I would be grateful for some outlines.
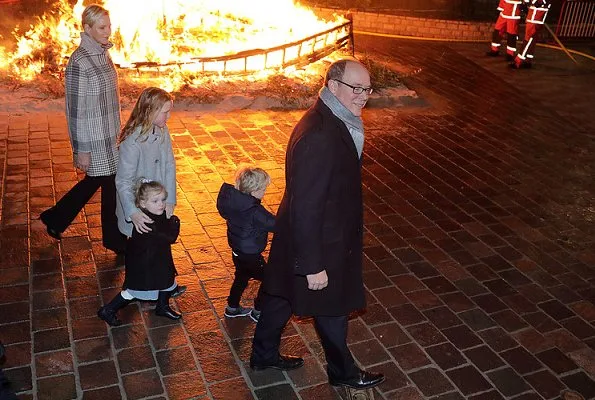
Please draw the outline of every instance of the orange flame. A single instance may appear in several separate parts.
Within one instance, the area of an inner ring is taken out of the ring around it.
[[[251,51],[255,49],[269,49],[288,43],[293,43],[346,22],[343,17],[335,16],[333,21],[322,21],[310,10],[287,0],[105,0],[104,7],[109,10],[112,24],[112,40],[115,45],[110,51],[113,61],[123,68],[135,68],[139,71],[148,64],[159,69],[161,73],[157,83],[169,90],[176,90],[184,84],[200,82],[199,75],[206,71],[241,71],[245,70],[262,73],[265,69],[279,67],[291,57],[299,57],[297,48],[242,59],[223,62],[216,60],[223,56]],[[80,17],[84,8],[81,0],[72,9],[66,0],[60,0],[53,11],[41,17],[36,25],[22,35],[16,28],[13,34],[17,40],[16,52],[10,53],[0,46],[0,69],[22,80],[31,80],[43,72],[61,72],[68,58],[78,45],[81,28]],[[198,58],[212,57],[210,62],[197,63]],[[314,40],[309,44],[313,49],[322,44]]]

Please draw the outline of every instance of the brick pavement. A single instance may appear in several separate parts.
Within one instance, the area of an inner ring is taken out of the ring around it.
[[[397,57],[400,62],[423,68],[421,72],[407,79],[407,84],[423,95],[433,107],[414,109],[369,109],[364,116],[368,129],[364,163],[365,219],[365,277],[369,308],[351,320],[349,342],[356,359],[366,368],[384,372],[388,378],[376,391],[376,399],[559,399],[559,392],[570,387],[590,399],[595,398],[595,231],[593,223],[593,138],[587,135],[588,118],[572,121],[546,106],[520,97],[505,80],[442,45],[361,39],[360,47]],[[0,339],[7,344],[8,361],[3,367],[23,399],[327,399],[340,399],[339,393],[326,384],[320,347],[310,321],[293,321],[284,333],[282,350],[305,356],[305,368],[290,372],[252,372],[246,367],[254,325],[249,319],[227,320],[221,317],[232,274],[223,221],[216,213],[215,197],[221,181],[230,179],[237,164],[254,161],[270,171],[274,181],[264,203],[275,211],[283,188],[284,147],[292,127],[303,112],[238,112],[223,114],[174,113],[170,123],[178,166],[179,214],[183,229],[174,250],[180,283],[190,286],[188,292],[174,301],[185,317],[179,324],[153,316],[150,304],[133,304],[121,311],[125,326],[110,329],[94,316],[99,305],[118,291],[124,272],[100,244],[99,200],[96,196],[58,243],[46,235],[38,213],[55,202],[76,181],[63,116],[58,114],[0,116],[0,168],[2,179],[0,238]],[[254,297],[257,285],[251,284],[246,297]],[[565,92],[564,82],[551,90]]]

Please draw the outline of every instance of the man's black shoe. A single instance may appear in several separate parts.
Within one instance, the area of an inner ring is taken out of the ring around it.
[[[486,51],[486,55],[492,57],[497,57],[499,56],[499,52],[492,51],[488,51],[487,53]]]
[[[280,355],[276,361],[267,363],[257,363],[250,360],[250,369],[257,371],[267,369],[275,369],[284,371],[296,369],[304,365],[304,361],[302,358],[288,355]]]
[[[348,379],[337,379],[329,376],[329,383],[333,386],[342,386],[357,389],[361,389],[370,388],[375,386],[383,382],[385,378],[383,374],[378,374],[360,370],[358,376]]]
[[[508,54],[506,56],[506,60],[507,62],[511,62],[514,61],[515,57],[515,56]]]

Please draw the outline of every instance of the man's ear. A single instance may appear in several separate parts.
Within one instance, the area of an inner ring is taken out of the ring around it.
[[[337,82],[334,80],[329,80],[327,84],[327,86],[331,92],[331,93],[336,94],[336,92],[338,88],[338,82]]]

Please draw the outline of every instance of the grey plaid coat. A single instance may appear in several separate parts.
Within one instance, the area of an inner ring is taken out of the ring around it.
[[[120,104],[117,72],[109,54],[107,50],[113,45],[102,46],[84,32],[81,35],[81,44],[73,53],[68,62],[65,73],[65,94],[68,129],[74,154],[87,152],[91,154],[91,161],[86,175],[93,176],[105,176],[115,174],[118,162],[117,137],[120,130]]]

